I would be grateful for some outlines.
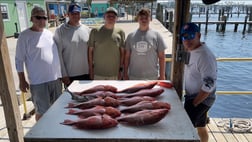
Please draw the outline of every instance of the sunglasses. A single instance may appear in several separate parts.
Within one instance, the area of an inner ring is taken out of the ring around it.
[[[191,40],[195,38],[195,33],[186,33],[181,36],[182,41],[187,40]]]
[[[38,20],[42,20],[40,19],[47,20],[47,17],[45,16],[33,16]]]

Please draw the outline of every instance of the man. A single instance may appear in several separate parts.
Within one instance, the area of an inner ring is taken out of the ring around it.
[[[208,48],[205,43],[201,42],[200,39],[201,36],[199,27],[193,23],[188,23],[183,26],[181,33],[181,37],[183,44],[185,48],[190,54],[190,58],[189,62],[185,67],[185,76],[184,74],[185,80],[185,101],[184,106],[193,124],[197,129],[201,142],[208,142],[208,134],[206,126],[207,122],[207,113],[213,104],[216,98],[215,94],[216,88],[217,70],[217,66],[216,59],[214,55]]]
[[[90,75],[91,79],[100,80],[117,80],[122,78],[123,63],[124,45],[125,35],[124,31],[120,29],[115,27],[115,23],[116,23],[118,17],[118,13],[116,9],[112,7],[109,7],[106,11],[104,15],[105,24],[102,26],[98,28],[93,29],[90,34],[89,43],[89,49],[88,54]]]
[[[138,13],[137,16],[137,20],[139,24],[139,28],[135,31],[129,34],[126,40],[125,49],[126,49],[125,54],[124,75],[124,79],[139,80],[165,80],[165,52],[166,46],[163,39],[160,34],[156,31],[152,30],[149,25],[151,20],[151,17],[150,10],[146,8],[142,8]]]
[[[31,22],[34,24],[29,28],[21,32],[17,42],[15,62],[20,84],[20,89],[22,92],[26,92],[30,89],[32,100],[34,104],[35,108],[35,118],[37,122],[59,96],[62,92],[62,86],[60,80],[57,78],[61,78],[60,64],[57,47],[53,39],[53,35],[48,29],[44,29],[46,25],[47,21],[47,17],[45,11],[40,7],[34,7],[31,12]],[[26,80],[24,69],[24,64],[26,67],[27,73],[30,85]]]
[[[88,50],[87,41],[88,43],[90,29],[86,26],[80,23],[81,9],[81,8],[77,3],[73,3],[69,5],[68,12],[69,21],[68,22],[61,25],[56,29],[54,38],[58,47],[60,60],[61,62],[62,82],[63,82],[65,86],[69,86],[73,80],[88,80],[90,79],[89,75],[88,64]]]

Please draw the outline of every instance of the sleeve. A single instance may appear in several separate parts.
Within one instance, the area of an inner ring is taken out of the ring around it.
[[[131,49],[131,44],[132,40],[131,42],[132,37],[132,33],[130,33],[127,37],[125,41],[125,50],[130,51]]]
[[[125,33],[122,29],[120,33],[121,37],[121,41],[120,46],[121,48],[125,48]]]
[[[157,32],[157,38],[158,44],[157,42],[158,46],[157,45],[158,49],[158,52],[161,52],[165,50],[166,48],[167,50],[167,45],[164,41],[164,40],[160,34],[160,33]]]
[[[17,39],[16,51],[15,60],[15,64],[17,72],[24,72],[24,66],[26,51],[26,41],[23,36],[22,33],[19,36],[18,41]]]
[[[61,41],[62,39],[60,31],[60,28],[57,28],[54,35],[54,40],[56,44],[58,50],[58,54],[60,62],[61,70],[62,77],[64,77],[68,76],[65,66],[62,53],[63,53],[63,46]]]
[[[213,92],[216,88],[217,71],[217,65],[216,60],[215,58],[211,58],[209,55],[203,54],[198,61],[198,66],[200,71],[203,84],[201,88],[204,91],[209,93]]]
[[[95,34],[97,31],[97,29],[95,28],[91,30],[90,33],[88,43],[88,47],[95,47]]]

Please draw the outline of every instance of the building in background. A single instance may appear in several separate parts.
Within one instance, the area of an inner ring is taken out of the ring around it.
[[[32,23],[30,21],[30,15],[31,11],[34,6],[39,6],[45,8],[45,4],[44,0],[1,0],[0,3],[0,8],[2,15],[5,33],[6,37],[15,36],[17,37],[20,32],[27,28],[31,26]]]

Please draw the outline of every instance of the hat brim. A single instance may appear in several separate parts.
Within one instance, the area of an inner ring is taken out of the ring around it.
[[[188,34],[196,34],[196,32],[188,31],[184,31],[186,32],[181,33],[181,35]]]
[[[105,14],[110,13],[114,13],[117,17],[118,14],[114,11],[106,11]]]
[[[202,0],[203,3],[207,5],[213,4],[221,0]]]

